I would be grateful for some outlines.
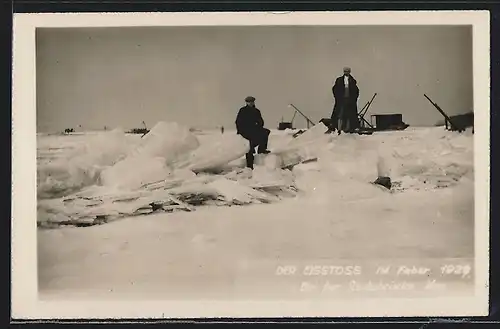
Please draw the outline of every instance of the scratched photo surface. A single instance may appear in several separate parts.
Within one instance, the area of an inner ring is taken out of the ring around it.
[[[298,299],[393,297],[469,296],[474,293],[474,160],[472,32],[471,26],[213,26],[187,27],[37,28],[36,33],[37,215],[38,292],[40,298],[134,299],[139,297],[180,300]]]

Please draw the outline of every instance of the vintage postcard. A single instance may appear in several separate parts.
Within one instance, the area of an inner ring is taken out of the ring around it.
[[[12,317],[17,319],[84,318],[326,317],[435,316],[480,316],[488,313],[489,141],[490,92],[489,13],[485,11],[399,12],[86,13],[60,14],[14,14],[13,30]]]

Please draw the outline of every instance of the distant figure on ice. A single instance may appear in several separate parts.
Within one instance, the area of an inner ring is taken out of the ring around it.
[[[270,130],[264,127],[264,122],[260,110],[255,107],[255,98],[251,96],[245,98],[246,106],[241,107],[237,115],[236,122],[237,133],[246,139],[250,141],[250,147],[249,151],[246,155],[246,161],[247,167],[253,169],[253,166],[255,149],[258,145],[258,154],[267,154],[271,152],[267,148]]]
[[[335,103],[331,118],[331,125],[328,131],[329,133],[337,129],[339,134],[342,131],[352,133],[355,129],[359,128],[359,123],[357,111],[357,102],[359,95],[359,89],[357,85],[357,82],[351,74],[351,70],[348,66],[343,69],[344,74],[336,79],[335,83],[332,90],[335,101]]]
[[[224,134],[224,126],[221,126],[221,133]]]

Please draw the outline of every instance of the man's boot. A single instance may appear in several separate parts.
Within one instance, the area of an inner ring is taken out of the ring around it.
[[[258,154],[268,154],[271,152],[267,149],[268,143],[268,141],[269,131],[267,130],[266,129],[260,137],[259,143],[258,150],[257,149]]]

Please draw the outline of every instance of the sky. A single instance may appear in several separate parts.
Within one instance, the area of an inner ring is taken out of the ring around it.
[[[281,120],[290,121],[293,115],[292,103],[315,122],[330,116],[333,106],[332,85],[345,66],[350,66],[360,88],[359,109],[377,93],[366,119],[372,114],[402,113],[405,122],[413,126],[431,126],[443,118],[424,97],[424,92],[449,115],[465,113],[473,110],[472,29],[464,26],[258,26],[240,27],[140,27],[96,28],[52,28],[36,29],[36,60],[37,128],[39,132],[61,131],[68,127],[83,130],[142,127],[143,120],[149,128],[159,121],[177,122],[190,127],[233,129],[237,110],[244,105],[244,98],[250,95],[256,97],[256,105],[261,111],[267,127],[275,129]],[[306,127],[306,121],[297,114],[293,125],[298,128]]]

